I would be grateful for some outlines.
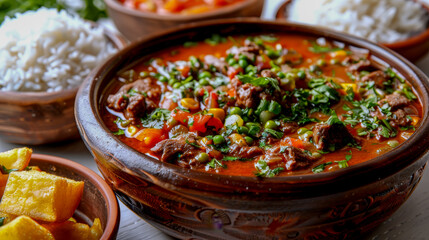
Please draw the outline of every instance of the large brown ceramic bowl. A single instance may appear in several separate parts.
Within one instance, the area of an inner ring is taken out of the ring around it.
[[[426,24],[426,30],[418,34],[412,36],[404,40],[399,41],[391,43],[380,43],[380,44],[393,50],[400,54],[412,62],[416,62],[423,57],[429,52],[429,20]],[[287,20],[288,16],[287,9],[289,8],[290,4],[293,0],[286,0],[278,8],[275,16],[277,20]],[[423,8],[428,12],[427,14],[429,15],[429,7],[421,2]]]
[[[54,92],[24,92],[0,91],[0,138],[5,141],[28,145],[37,145],[79,138],[79,134],[76,125],[74,115],[74,102],[78,88]],[[121,49],[125,47],[127,43],[125,39],[119,35],[106,30],[105,33],[106,37],[116,48]]]
[[[132,42],[142,37],[158,32],[187,23],[192,23],[204,20],[237,17],[260,17],[264,4],[264,0],[247,0],[230,6],[226,6],[212,11],[196,14],[185,15],[173,14],[166,14],[162,15],[150,12],[146,12],[129,8],[124,6],[117,0],[104,0],[107,6],[109,16],[113,21],[119,31]]]
[[[104,232],[100,240],[111,240],[116,239],[120,219],[118,202],[113,192],[103,179],[90,169],[72,161],[62,158],[48,155],[38,154],[33,154],[30,162],[30,166],[39,166],[41,170],[56,175],[79,181],[84,181],[84,189],[82,198],[74,216],[78,219],[88,224],[92,224],[93,218],[99,218]]]
[[[100,170],[119,198],[132,210],[151,224],[172,236],[184,239],[347,239],[358,238],[388,218],[410,195],[420,179],[428,158],[429,135],[429,82],[426,76],[412,64],[399,55],[384,47],[344,34],[319,28],[282,22],[267,22],[257,19],[231,19],[206,22],[180,28],[151,36],[131,45],[112,58],[88,77],[79,92],[76,104],[76,116],[80,132],[84,141],[96,160]],[[107,128],[101,119],[100,112],[105,107],[100,104],[106,96],[104,92],[118,71],[129,66],[137,60],[161,50],[166,46],[205,39],[214,33],[243,35],[265,33],[283,33],[300,34],[311,37],[324,37],[362,48],[369,49],[375,61],[382,65],[389,65],[406,78],[415,89],[423,106],[423,114],[422,123],[408,140],[390,152],[363,163],[332,172],[261,179],[254,177],[227,176],[195,171],[160,161],[135,151],[117,139]]]

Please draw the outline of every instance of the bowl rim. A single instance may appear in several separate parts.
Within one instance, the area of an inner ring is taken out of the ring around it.
[[[116,0],[104,0],[107,6],[115,10],[131,16],[142,18],[161,20],[168,21],[190,21],[200,19],[210,18],[214,17],[218,15],[225,15],[234,12],[251,5],[263,0],[246,0],[227,6],[218,8],[214,10],[196,14],[183,15],[181,14],[159,14],[151,12],[147,12],[135,9],[129,8],[124,6]]]
[[[74,172],[84,177],[95,186],[99,190],[106,202],[107,214],[107,222],[102,235],[100,239],[104,240],[111,239],[112,235],[116,235],[119,225],[119,221],[120,215],[118,202],[115,195],[112,190],[109,186],[100,176],[90,169],[78,163],[68,159],[51,155],[33,153],[31,157],[30,164],[32,160],[47,162],[55,166],[61,166],[65,168],[73,169]]]
[[[121,161],[118,166],[130,168],[135,176],[151,179],[150,175],[174,174],[186,178],[186,174],[192,174],[192,179],[201,183],[215,185],[222,188],[222,184],[228,183],[246,192],[255,190],[244,188],[252,181],[258,189],[267,191],[296,189],[327,184],[339,185],[338,181],[348,178],[360,178],[364,175],[372,178],[379,177],[384,174],[387,176],[399,171],[398,167],[402,168],[410,165],[429,150],[414,144],[429,143],[429,138],[424,137],[429,134],[429,80],[425,74],[402,56],[385,47],[351,35],[324,28],[317,28],[313,26],[282,21],[273,21],[256,18],[241,18],[239,19],[220,19],[201,22],[193,24],[188,24],[159,33],[152,34],[137,41],[128,46],[96,69],[92,74],[88,76],[85,82],[86,87],[80,89],[75,108],[77,124],[82,137],[88,147],[94,144],[93,134],[98,130],[102,131],[104,136],[110,138],[119,151],[126,151],[128,157],[145,159],[148,163],[137,166],[133,163]],[[152,157],[141,153],[122,142],[109,131],[100,116],[97,104],[100,98],[96,96],[95,91],[102,80],[102,75],[112,70],[112,65],[119,65],[121,56],[146,43],[152,42],[156,45],[165,38],[210,27],[229,26],[236,26],[241,24],[250,25],[260,25],[275,28],[287,28],[295,30],[295,34],[305,34],[315,37],[325,37],[344,42],[349,45],[368,49],[377,56],[383,56],[387,59],[392,59],[396,69],[401,69],[409,75],[414,89],[421,89],[422,95],[418,96],[423,108],[422,112],[423,116],[419,128],[409,139],[396,148],[386,153],[365,162],[331,172],[325,172],[314,174],[293,175],[259,179],[255,177],[224,175],[204,172],[183,168],[174,164],[164,163]],[[91,131],[86,131],[79,119],[79,107],[83,105],[85,100],[91,111],[91,127]],[[106,154],[117,161],[124,156],[123,152],[113,153],[104,145],[97,145],[101,150],[100,154]],[[399,156],[403,156],[406,149],[411,150],[409,155],[416,158],[412,162],[399,159]],[[381,172],[377,177],[374,171],[390,166],[398,168]],[[367,179],[363,179],[358,184],[363,185]],[[139,169],[142,165],[151,169]],[[217,182],[212,182],[215,175]],[[102,138],[98,135],[97,139]]]
[[[411,45],[418,45],[423,43],[427,41],[429,41],[429,20],[428,18],[425,30],[420,33],[412,36],[405,39],[393,42],[387,43],[382,42],[378,43],[389,48],[396,49],[405,48],[410,46]],[[288,6],[293,0],[286,0],[281,4],[280,4],[276,11],[274,16],[276,20],[280,20],[289,21],[286,16],[286,10]],[[424,4],[424,3],[419,1],[415,1],[415,2],[420,4],[426,10],[428,17],[429,15],[429,5]]]

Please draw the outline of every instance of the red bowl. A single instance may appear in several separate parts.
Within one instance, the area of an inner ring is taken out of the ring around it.
[[[58,157],[40,154],[33,154],[30,161],[30,166],[38,166],[42,170],[49,173],[78,181],[84,181],[84,189],[82,198],[75,214],[78,219],[85,220],[91,225],[94,218],[99,218],[104,232],[100,239],[105,240],[115,239],[118,231],[120,216],[119,208],[117,200],[113,192],[103,179],[90,169],[73,161]]]
[[[426,23],[427,28],[422,32],[417,35],[414,35],[404,40],[399,41],[391,43],[379,43],[382,45],[391,49],[400,54],[412,62],[416,62],[426,55],[429,51],[429,22]],[[287,10],[293,0],[287,0],[281,4],[277,10],[275,17],[278,20],[287,20],[288,17]],[[429,7],[422,3],[422,7],[429,13]]]
[[[410,195],[420,180],[428,158],[429,132],[429,81],[425,74],[403,58],[389,49],[349,35],[316,27],[282,22],[271,22],[258,19],[230,19],[206,22],[185,26],[148,37],[127,47],[96,70],[88,77],[79,92],[76,104],[76,119],[82,138],[94,157],[104,177],[125,205],[154,226],[174,237],[185,239],[250,239],[256,237],[302,239],[359,239],[364,234],[388,218]],[[168,46],[187,41],[191,36],[195,42],[215,34],[238,34],[277,33],[303,34],[310,37],[322,37],[369,50],[374,60],[383,65],[389,65],[409,81],[416,91],[423,106],[422,124],[410,138],[392,151],[360,164],[332,172],[261,179],[250,177],[220,175],[187,169],[155,159],[140,153],[126,145],[113,135],[103,122],[100,113],[103,108],[100,104],[106,96],[105,89],[112,81],[117,72],[145,56],[152,55]]]

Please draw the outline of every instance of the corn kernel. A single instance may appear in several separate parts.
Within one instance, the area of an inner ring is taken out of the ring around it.
[[[340,57],[344,57],[347,56],[347,52],[343,50],[336,50],[338,51],[331,52],[330,55],[332,58]]]
[[[340,85],[342,86],[345,91],[350,88],[352,88],[354,93],[357,93],[357,85],[353,83],[341,83]]]
[[[194,110],[198,110],[199,108],[199,101],[198,103],[195,99],[191,98],[184,98],[180,100],[180,103],[182,107],[187,109]]]
[[[225,111],[223,109],[219,108],[211,108],[207,111],[211,114],[213,114],[213,116],[218,118],[222,121],[224,121],[225,117]]]
[[[234,133],[230,135],[229,138],[233,144],[236,144],[240,146],[246,146],[247,144],[245,140],[241,135],[237,133]]]
[[[419,117],[415,116],[411,116],[412,122],[410,123],[414,126],[415,126],[419,123],[420,119]]]
[[[130,125],[127,129],[127,134],[128,132],[129,136],[133,136],[138,132],[138,128],[136,126],[132,125]]]

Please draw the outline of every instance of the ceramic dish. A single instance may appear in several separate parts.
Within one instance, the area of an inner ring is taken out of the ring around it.
[[[300,239],[357,239],[387,219],[410,195],[420,179],[428,158],[427,152],[429,128],[429,82],[424,74],[401,56],[386,48],[352,36],[320,28],[283,22],[271,22],[258,19],[231,19],[205,22],[186,26],[147,37],[126,48],[97,69],[86,80],[79,92],[75,108],[78,127],[85,143],[93,155],[103,175],[123,203],[151,224],[174,237],[181,238],[228,239],[248,239],[258,235],[263,239],[277,238]],[[118,71],[131,65],[137,60],[161,50],[166,46],[191,40],[196,41],[209,37],[214,33],[227,34],[287,33],[326,38],[369,50],[373,59],[382,65],[389,65],[409,81],[415,90],[423,107],[421,124],[410,138],[394,150],[362,163],[332,172],[269,178],[243,177],[214,174],[187,169],[161,161],[140,153],[121,142],[104,124],[100,115],[102,98],[106,97],[104,91]]]

